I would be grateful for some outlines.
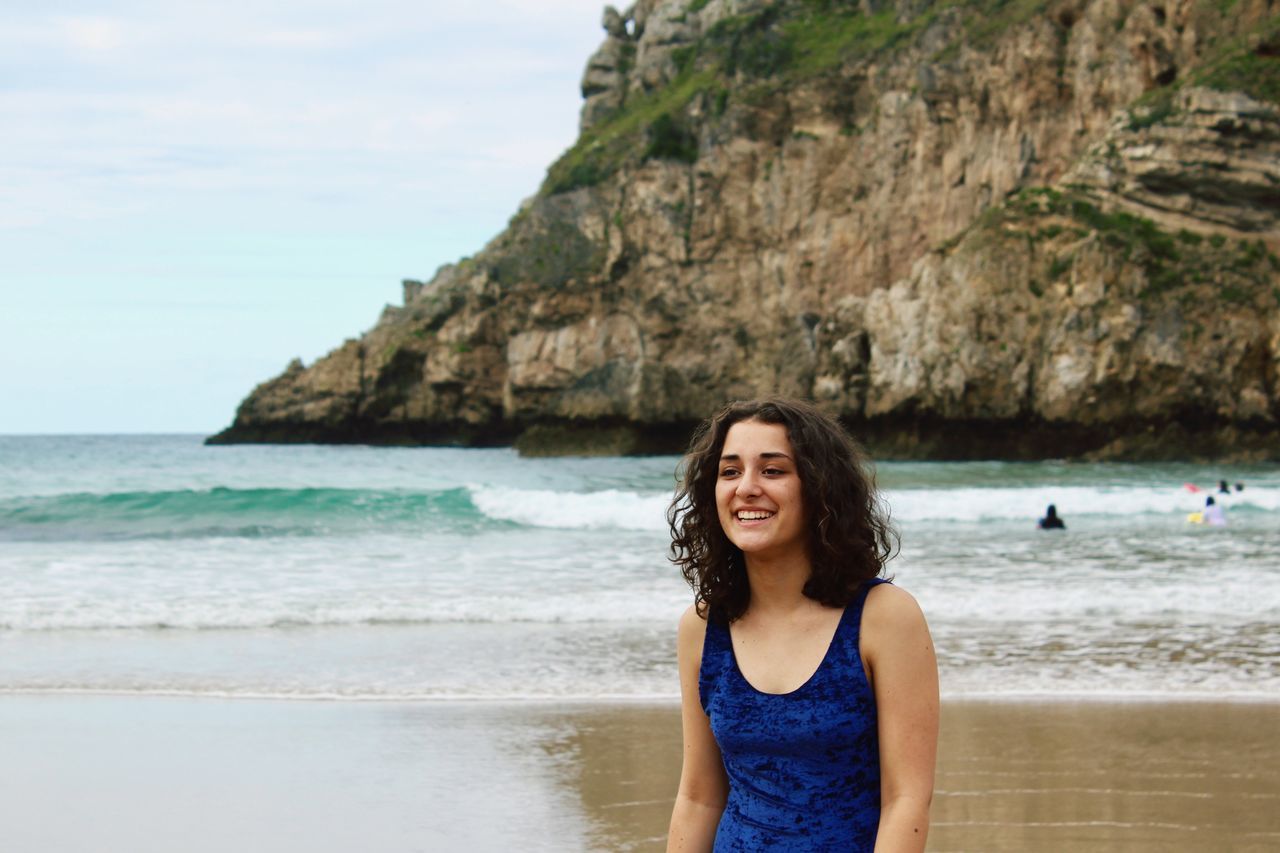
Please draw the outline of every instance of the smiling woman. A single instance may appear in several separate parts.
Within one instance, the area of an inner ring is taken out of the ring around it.
[[[758,559],[774,553],[780,559],[803,556],[806,551],[805,505],[800,481],[797,475],[793,449],[783,425],[751,420],[737,423],[728,431],[721,457],[720,471],[716,486],[716,500],[720,525],[729,541],[744,553],[750,553]]]
[[[720,497],[725,481],[734,481],[748,463],[759,470],[748,475],[747,490],[769,483],[797,486],[808,536],[804,558],[809,566],[805,595],[831,607],[843,607],[867,580],[880,574],[897,541],[879,497],[865,456],[837,423],[804,402],[781,400],[734,403],[698,429],[684,462],[684,480],[669,513],[673,536],[672,555],[696,593],[698,601],[734,621],[746,611],[750,592],[746,573],[742,570],[743,550],[732,537],[738,528],[722,515]],[[738,447],[766,456],[744,461]],[[750,495],[742,495],[737,502],[745,505]],[[734,446],[725,449],[732,431]]]
[[[801,400],[770,399],[730,405],[698,430],[684,463],[684,479],[669,510],[673,558],[695,590],[695,602],[681,619],[678,642],[685,758],[668,840],[669,850],[844,849],[923,850],[927,833],[938,728],[937,666],[928,629],[914,598],[879,577],[895,541],[861,452],[837,422]]]

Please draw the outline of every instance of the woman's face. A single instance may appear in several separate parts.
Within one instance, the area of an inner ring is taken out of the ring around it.
[[[808,527],[796,457],[784,425],[747,420],[733,424],[727,432],[720,461],[716,489],[716,500],[719,519],[727,538],[747,555],[762,557],[777,557],[808,546]]]

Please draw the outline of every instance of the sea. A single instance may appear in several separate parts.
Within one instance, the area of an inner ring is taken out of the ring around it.
[[[678,695],[673,636],[692,593],[668,558],[667,512],[679,464],[678,457],[524,459],[509,449],[405,448],[350,446],[207,446],[195,435],[0,436],[0,693],[149,695],[291,699],[469,701],[674,700]],[[878,482],[902,544],[887,570],[923,606],[936,642],[944,698],[1270,699],[1280,696],[1280,468],[1244,465],[885,461],[877,465]],[[1245,487],[1221,498],[1229,524],[1219,529],[1187,522],[1221,478]],[[1038,531],[1035,521],[1052,502],[1066,522],[1065,531]]]

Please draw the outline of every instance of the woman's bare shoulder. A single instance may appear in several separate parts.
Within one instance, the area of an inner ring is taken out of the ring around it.
[[[703,641],[707,634],[707,617],[698,612],[698,606],[690,605],[680,616],[680,628],[676,632],[676,645],[685,656],[701,657],[703,650]]]
[[[888,631],[893,633],[910,632],[922,629],[927,630],[923,612],[914,596],[894,583],[881,583],[872,588],[868,593],[863,614],[863,626],[877,632]]]
[[[682,614],[679,621],[679,633],[681,637],[691,634],[700,637],[706,631],[706,617],[699,612],[697,605],[690,605]]]

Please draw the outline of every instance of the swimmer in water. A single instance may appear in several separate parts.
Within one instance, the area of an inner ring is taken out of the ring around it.
[[[1226,526],[1227,522],[1223,508],[1215,502],[1214,498],[1211,496],[1206,498],[1206,505],[1202,515],[1204,523],[1213,526]]]
[[[1057,514],[1056,505],[1050,504],[1047,508],[1045,516],[1037,521],[1038,528],[1043,530],[1056,529],[1065,529],[1065,523]]]

